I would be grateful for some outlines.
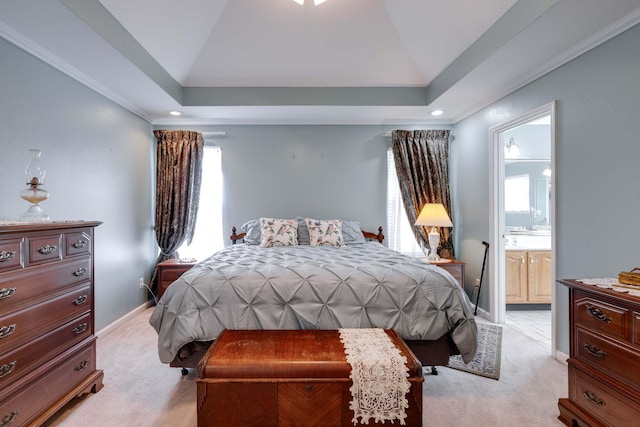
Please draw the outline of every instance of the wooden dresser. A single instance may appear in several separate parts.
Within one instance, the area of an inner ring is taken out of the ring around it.
[[[74,397],[91,391],[96,392],[102,388],[103,371],[96,369],[96,348],[94,330],[93,235],[98,222],[73,221],[32,224],[0,224],[0,426],[38,426]]]
[[[640,421],[640,298],[615,291],[587,285],[571,280],[560,280],[559,282],[569,287],[570,297],[570,358],[568,362],[569,397],[559,399],[560,420],[569,426],[624,426],[639,425]]]

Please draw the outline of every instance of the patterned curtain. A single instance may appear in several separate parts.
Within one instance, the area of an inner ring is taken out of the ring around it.
[[[392,132],[392,148],[396,170],[406,213],[410,224],[414,224],[424,204],[429,203],[442,203],[452,221],[448,165],[449,151],[449,130],[425,130],[407,131],[397,130]],[[440,242],[439,255],[444,258],[455,258],[451,228],[440,227]],[[417,241],[428,248],[428,228],[415,226],[412,228]]]
[[[156,195],[156,203],[155,226],[156,239],[161,251],[157,259],[156,264],[179,256],[177,250],[185,241],[190,243],[193,237],[199,202],[202,169],[203,147],[203,141],[202,134],[198,132],[175,130],[155,130],[154,134],[157,140]],[[153,290],[157,285],[157,264],[151,280]]]

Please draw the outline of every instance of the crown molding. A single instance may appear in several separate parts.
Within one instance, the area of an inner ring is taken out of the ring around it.
[[[32,55],[57,70],[115,103],[146,121],[152,124],[152,118],[147,116],[126,100],[115,93],[98,82],[67,63],[16,31],[12,28],[4,23],[0,21],[0,37],[2,37],[19,48]]]
[[[452,119],[454,124],[464,119],[534,81],[607,41],[627,30],[640,23],[640,8],[639,8],[589,37],[548,61],[544,64],[534,69],[529,73],[523,75],[501,91],[490,98],[486,98],[477,103]]]

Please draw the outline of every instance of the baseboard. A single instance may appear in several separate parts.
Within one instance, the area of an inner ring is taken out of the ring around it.
[[[558,350],[556,350],[554,354],[554,358],[559,362],[565,365],[566,366],[568,366],[567,360],[569,359],[569,355],[568,355],[565,353]]]
[[[490,321],[490,313],[485,310],[479,307],[477,309],[477,316],[487,320]],[[472,302],[472,305],[474,308],[475,311],[475,304],[474,306]]]
[[[110,324],[103,328],[95,334],[98,338],[102,338],[108,335],[128,320],[141,312],[145,310],[152,305],[153,301],[147,301],[136,308]]]

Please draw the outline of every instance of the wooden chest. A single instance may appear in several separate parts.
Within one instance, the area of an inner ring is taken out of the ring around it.
[[[353,411],[348,407],[351,400],[351,368],[347,361],[338,330],[224,330],[200,362],[197,375],[198,426],[260,426],[264,427],[305,426],[353,426]],[[411,389],[407,396],[408,404],[406,426],[422,426],[422,365],[394,330],[386,330],[387,335],[406,358],[410,377]],[[398,420],[381,424],[370,420],[368,425],[401,425]]]

